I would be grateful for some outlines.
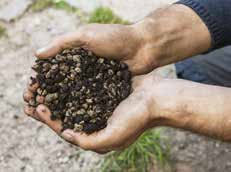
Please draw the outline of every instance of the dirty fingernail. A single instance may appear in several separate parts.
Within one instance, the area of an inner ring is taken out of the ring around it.
[[[39,105],[37,109],[38,113],[45,113],[46,111],[46,107],[43,105]]]
[[[46,46],[47,47],[43,47],[39,49],[36,51],[36,55],[39,55],[45,52],[50,48]]]
[[[37,84],[37,82],[36,78],[31,76],[29,80],[29,85],[31,86],[35,84],[36,82]]]
[[[36,97],[36,101],[41,104],[44,103],[44,99],[46,99],[42,96],[38,96],[38,94]]]

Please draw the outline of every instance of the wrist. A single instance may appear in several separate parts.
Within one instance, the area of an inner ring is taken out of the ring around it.
[[[150,115],[150,120],[152,124],[152,126],[166,126],[177,127],[181,126],[184,122],[189,116],[184,105],[186,104],[184,96],[184,87],[180,80],[176,79],[162,79],[153,82],[152,89],[150,93],[149,107]]]
[[[156,11],[152,14],[147,17],[143,20],[133,25],[136,30],[138,35],[142,41],[142,50],[150,54],[152,64],[156,65],[156,67],[161,66],[184,59],[185,58],[205,52],[210,48],[211,42],[210,34],[206,26],[197,14],[191,9],[183,5],[177,4]]]

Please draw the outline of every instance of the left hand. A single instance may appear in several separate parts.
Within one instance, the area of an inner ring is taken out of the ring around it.
[[[138,76],[133,79],[133,92],[128,98],[121,102],[115,110],[113,114],[108,121],[107,127],[99,131],[89,135],[83,133],[75,132],[69,129],[68,129],[61,133],[61,121],[51,121],[50,118],[51,113],[49,109],[44,105],[40,105],[35,109],[26,105],[25,110],[24,108],[26,114],[48,125],[52,129],[59,135],[69,142],[82,148],[86,150],[91,150],[100,153],[105,153],[112,150],[124,149],[135,141],[145,130],[149,128],[153,125],[153,121],[151,116],[152,112],[150,106],[154,106],[151,94],[151,91],[154,84],[158,79],[150,75],[146,75],[142,76]],[[29,86],[27,90],[25,91],[24,96],[25,101],[29,101],[33,97],[33,93],[39,85],[35,84],[33,86]]]

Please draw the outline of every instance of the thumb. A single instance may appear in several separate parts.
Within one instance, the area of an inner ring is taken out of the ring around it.
[[[47,106],[40,104],[42,105],[40,105],[36,108],[36,112],[40,120],[46,124],[53,130],[57,133],[59,134],[60,133],[62,128],[61,121],[57,120],[56,121],[52,121],[50,118],[51,114],[51,112],[48,107],[45,107]]]
[[[52,41],[45,46],[39,49],[35,52],[35,56],[42,59],[49,58],[54,56],[63,50],[69,48],[77,47],[82,46],[84,45],[84,41],[81,39],[83,38],[80,33],[79,31],[71,33],[70,33],[60,36],[57,37]]]

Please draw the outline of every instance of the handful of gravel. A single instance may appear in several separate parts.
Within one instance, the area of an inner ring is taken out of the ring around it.
[[[88,134],[99,130],[105,128],[107,124],[107,120],[121,101],[129,95],[131,91],[131,74],[126,64],[114,60],[110,60],[98,57],[91,52],[81,48],[77,48],[73,49],[67,49],[50,59],[39,59],[35,61],[35,65],[31,68],[36,72],[36,77],[31,79],[38,82],[39,86],[33,100],[29,102],[29,105],[36,106],[41,103],[42,103],[49,107],[52,113],[51,120],[61,120],[63,129],[72,129],[75,131],[82,131]],[[40,96],[40,101],[35,101],[39,98]]]

